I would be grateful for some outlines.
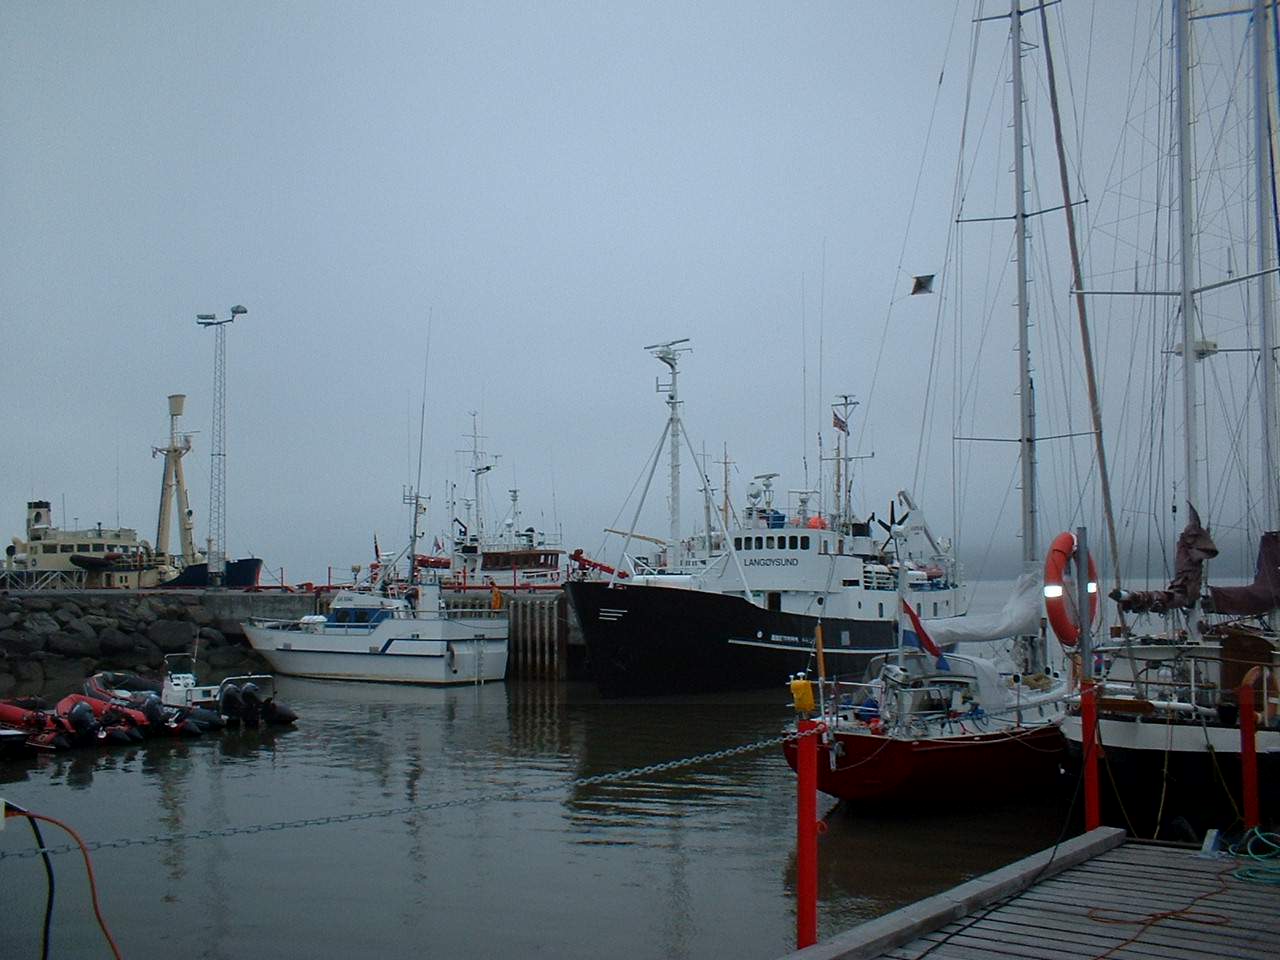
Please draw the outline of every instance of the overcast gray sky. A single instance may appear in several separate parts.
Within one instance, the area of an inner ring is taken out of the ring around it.
[[[653,384],[662,368],[640,348],[658,339],[692,338],[682,372],[688,432],[717,458],[727,442],[737,500],[751,474],[779,470],[782,489],[803,486],[803,454],[817,483],[813,435],[831,416],[818,391],[868,398],[857,504],[883,511],[895,490],[912,486],[938,297],[897,303],[873,398],[868,396],[888,310],[915,274],[944,269],[972,11],[943,3],[103,3],[6,4],[0,43],[0,223],[0,314],[5,415],[0,421],[0,513],[6,533],[20,533],[26,499],[49,498],[63,523],[120,522],[153,539],[161,469],[148,450],[166,437],[165,394],[184,391],[196,448],[186,462],[200,538],[207,520],[213,335],[195,327],[195,314],[249,307],[228,335],[228,553],[255,553],[296,582],[368,560],[375,531],[384,547],[407,535],[401,488],[413,478],[429,315],[431,327],[423,491],[432,495],[430,533],[448,526],[444,494],[476,409],[489,451],[502,455],[488,489],[500,501],[518,485],[529,522],[563,527],[567,547],[599,548],[656,441],[666,412]],[[1092,110],[1081,170],[1107,173],[1119,131],[1117,92],[1148,29],[1129,5],[1069,3],[1058,10],[1074,120]],[[1012,446],[985,449],[965,482],[967,556],[1016,556]],[[989,306],[1001,319],[970,375],[986,434],[1014,435],[1011,293]],[[948,411],[928,423],[929,469],[915,489],[939,533],[953,532]],[[1004,24],[987,27],[974,111],[1002,110]],[[1012,189],[1005,168],[984,173],[994,214],[1007,214]],[[659,485],[640,527],[663,534],[665,502]],[[975,256],[1003,263],[1008,226]],[[1050,505],[1045,530],[1065,527],[1072,513]],[[688,527],[699,511],[691,477],[684,499]],[[1056,178],[1049,143],[1036,158]],[[929,121],[944,64],[947,70],[932,129]],[[1006,121],[993,115],[988,130],[1004,137]]]

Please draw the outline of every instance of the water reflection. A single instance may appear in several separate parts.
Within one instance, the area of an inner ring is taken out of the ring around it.
[[[296,730],[266,730],[0,764],[0,780],[23,806],[64,816],[93,840],[181,833],[416,806],[412,813],[335,825],[98,852],[95,857],[106,911],[126,954],[157,945],[203,957],[239,957],[249,931],[256,951],[288,956],[438,953],[474,956],[547,954],[584,959],[608,951],[632,958],[689,957],[710,952],[765,958],[786,952],[794,932],[794,780],[777,747],[622,782],[570,787],[572,780],[708,753],[778,735],[790,713],[777,693],[664,701],[601,701],[589,687],[521,682],[446,690],[282,680],[280,693],[302,717]],[[862,816],[835,810],[820,845],[820,916],[824,935],[1052,843],[1057,824],[1053,812],[972,811],[941,818]],[[37,860],[5,860],[5,875],[14,877],[3,937],[22,956],[37,944],[44,883]],[[92,917],[69,910],[58,915],[68,942],[93,943]],[[0,851],[30,843],[8,830],[0,836]]]

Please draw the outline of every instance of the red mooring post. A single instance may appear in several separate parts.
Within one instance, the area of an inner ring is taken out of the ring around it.
[[[819,729],[820,724],[811,720],[799,720],[797,724],[797,890],[796,949],[802,949],[817,942],[817,765]]]
[[[1101,826],[1098,774],[1097,712],[1096,705],[1096,691],[1093,680],[1086,674],[1081,684],[1082,759],[1085,797],[1085,826],[1086,832]]]
[[[1254,708],[1254,693],[1252,685],[1252,676],[1247,676],[1245,682],[1238,689],[1239,722],[1241,739],[1241,764],[1244,817],[1244,828],[1248,830],[1259,826],[1260,818],[1256,747],[1256,718]]]

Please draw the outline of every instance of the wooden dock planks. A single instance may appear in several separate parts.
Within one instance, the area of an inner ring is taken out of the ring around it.
[[[1103,827],[1061,845],[1052,860],[1048,850],[791,955],[794,960],[1029,960],[1211,960],[1272,960],[1280,956],[1280,888],[1244,882],[1230,875],[1242,864],[1234,859],[1207,859],[1193,850],[1123,841],[1123,831]]]

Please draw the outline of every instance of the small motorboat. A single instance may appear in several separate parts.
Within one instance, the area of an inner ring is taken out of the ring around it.
[[[194,659],[188,654],[172,654],[165,657],[166,668],[164,678],[159,680],[124,671],[103,671],[86,678],[84,689],[86,696],[105,702],[140,710],[160,719],[159,725],[183,735],[224,728],[230,722],[243,727],[256,727],[260,725],[289,725],[297,721],[297,713],[276,698],[274,677],[266,674],[250,674],[225,678],[218,684],[200,685],[193,670]],[[263,695],[263,687],[271,689],[269,694]]]
[[[119,744],[137,743],[144,739],[143,730],[150,724],[145,714],[78,694],[70,694],[58,701],[53,713],[73,729],[74,745],[88,745],[99,742]]]
[[[0,700],[0,728],[21,732],[25,737],[25,746],[39,750],[64,750],[72,746],[75,739],[75,731],[68,721],[46,710],[44,701],[37,696]]]

